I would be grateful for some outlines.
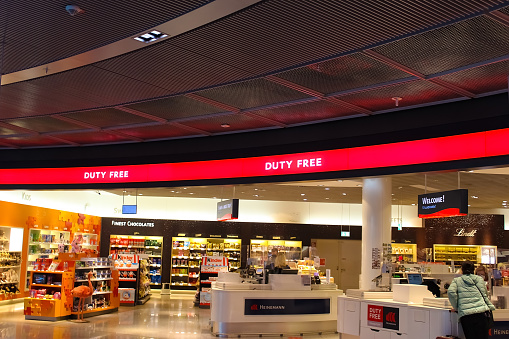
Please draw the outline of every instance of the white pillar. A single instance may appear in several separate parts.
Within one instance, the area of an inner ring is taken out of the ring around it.
[[[360,281],[360,289],[368,290],[376,287],[372,281],[376,277],[382,273],[380,268],[372,269],[373,260],[372,256],[374,248],[378,248],[380,252],[380,265],[382,265],[382,243],[391,243],[391,210],[392,198],[391,178],[371,178],[363,180],[362,201],[362,262]]]

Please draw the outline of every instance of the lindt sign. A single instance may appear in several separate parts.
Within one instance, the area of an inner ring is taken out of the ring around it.
[[[468,231],[464,228],[458,228],[453,236],[458,237],[474,237],[478,230],[476,229],[475,229]]]

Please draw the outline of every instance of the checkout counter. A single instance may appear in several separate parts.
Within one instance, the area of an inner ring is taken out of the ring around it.
[[[447,297],[439,298],[434,297],[425,285],[401,284],[395,284],[392,292],[376,292],[356,290],[347,290],[345,295],[338,297],[338,318],[337,329],[342,339],[400,339],[404,338],[421,339],[434,339],[440,336],[453,336],[461,338],[465,338],[458,320],[457,313],[450,312],[451,307]],[[495,323],[490,338],[509,338],[509,309],[497,309],[493,312]],[[501,296],[509,295],[509,286],[494,288],[494,298]]]
[[[344,293],[334,284],[328,283],[312,284],[310,275],[284,274],[269,275],[268,284],[256,284],[243,282],[238,273],[221,273],[212,286],[211,318],[212,328],[212,333],[217,336],[228,335],[281,335],[332,332],[336,331],[337,323],[338,297]]]

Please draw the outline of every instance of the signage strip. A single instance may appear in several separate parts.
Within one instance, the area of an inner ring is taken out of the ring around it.
[[[130,183],[180,181],[257,177],[355,170],[462,160],[504,155],[509,155],[509,128],[498,130],[403,142],[314,152],[246,158],[174,163],[115,166],[50,168],[0,169],[0,185],[32,185],[77,184]]]

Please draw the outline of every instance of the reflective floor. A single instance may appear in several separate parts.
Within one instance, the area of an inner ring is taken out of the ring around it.
[[[0,306],[0,338],[68,339],[89,338],[105,339],[162,338],[191,338],[195,339],[208,338],[216,338],[210,332],[210,310],[197,308],[193,304],[194,295],[184,294],[160,295],[155,292],[146,304],[133,307],[120,307],[119,312],[88,318],[88,323],[74,323],[70,321],[49,322],[24,319],[23,310],[23,303]],[[305,335],[303,339],[315,339],[319,338],[326,339],[339,338],[339,334],[326,334],[322,335]]]

